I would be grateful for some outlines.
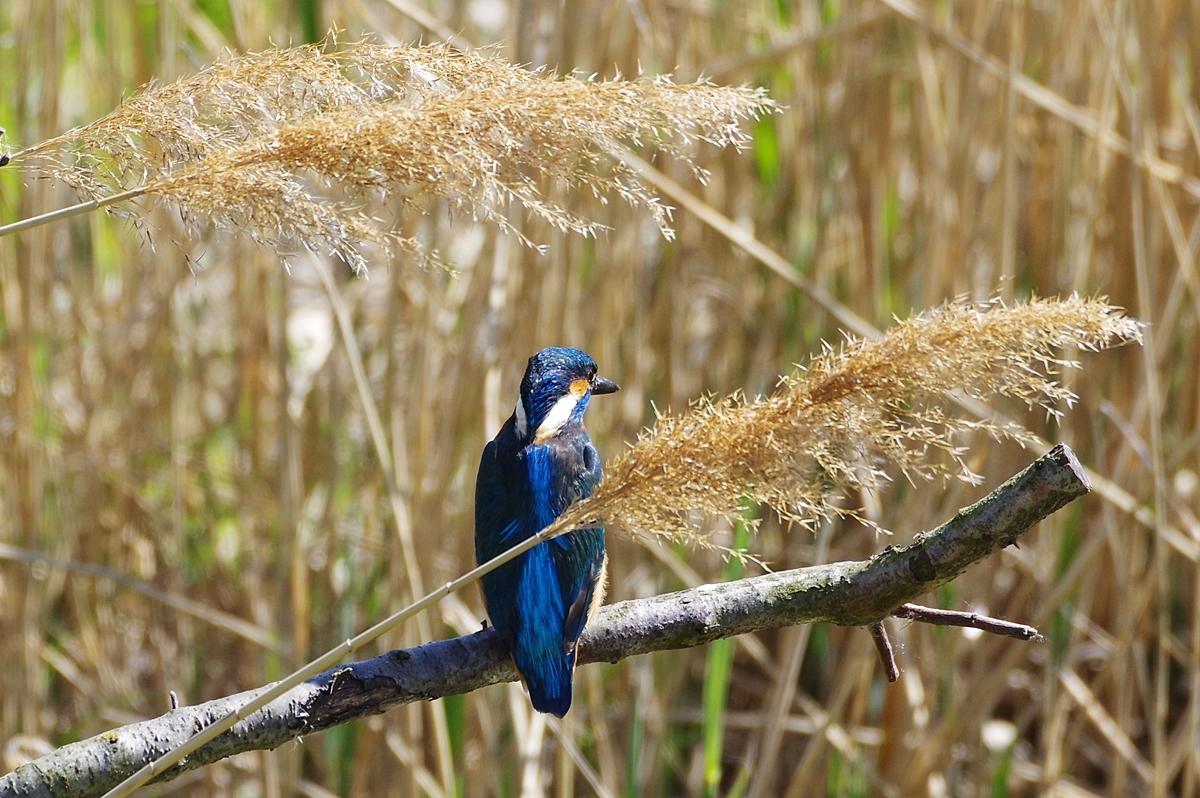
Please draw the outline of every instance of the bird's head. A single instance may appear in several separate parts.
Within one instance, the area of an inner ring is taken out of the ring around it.
[[[588,354],[573,348],[548,347],[542,350],[530,358],[520,388],[520,393],[515,412],[515,428],[518,438],[540,443],[552,437],[569,424],[579,424],[592,394],[606,394],[616,392],[619,388],[615,383],[598,375],[596,363]]]

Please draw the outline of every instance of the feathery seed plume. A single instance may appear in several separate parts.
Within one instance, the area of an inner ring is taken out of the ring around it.
[[[234,56],[168,86],[150,86],[104,118],[18,153],[28,170],[60,178],[92,201],[128,191],[172,200],[187,221],[246,231],[260,243],[285,251],[299,247],[331,251],[361,271],[366,270],[365,242],[421,248],[384,227],[371,210],[389,199],[418,212],[433,197],[512,231],[507,212],[513,202],[562,230],[593,235],[601,226],[570,212],[554,193],[585,190],[604,200],[611,194],[648,209],[665,235],[670,235],[669,212],[619,157],[624,146],[651,146],[691,162],[695,142],[742,148],[750,139],[739,123],[776,108],[760,89],[718,87],[708,84],[675,85],[666,79],[596,81],[521,69],[485,52],[462,53],[447,46],[393,47],[363,41],[337,51],[333,43]]]
[[[572,507],[560,520],[560,529],[581,528],[596,520],[677,540],[695,540],[694,514],[733,520],[742,517],[744,499],[769,506],[785,519],[809,527],[820,519],[846,513],[830,501],[836,493],[855,488],[879,489],[887,483],[889,464],[911,479],[951,476],[974,481],[955,439],[956,433],[977,428],[1019,438],[1021,430],[954,417],[944,407],[947,396],[958,393],[981,400],[996,395],[1013,397],[1056,414],[1058,404],[1071,404],[1075,395],[1053,378],[1058,368],[1077,365],[1061,356],[1062,349],[1098,350],[1142,339],[1139,323],[1103,301],[1073,297],[1063,300],[1036,300],[1009,306],[997,299],[978,303],[955,302],[900,322],[878,340],[849,340],[837,350],[828,348],[803,371],[784,377],[772,396],[751,400],[738,393],[723,399],[699,401],[683,416],[664,415],[629,448],[606,465],[604,478],[590,498]]]

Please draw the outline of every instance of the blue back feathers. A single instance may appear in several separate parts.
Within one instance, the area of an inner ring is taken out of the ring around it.
[[[591,395],[615,392],[617,385],[597,375],[594,359],[577,349],[547,348],[530,358],[515,411],[483,452],[476,485],[475,540],[477,562],[483,563],[550,524],[573,502],[590,494],[601,477],[601,461],[582,423]],[[577,531],[542,544],[481,578],[489,620],[506,641],[536,710],[564,717],[570,706],[577,644],[594,601],[601,596],[606,554],[603,528]]]

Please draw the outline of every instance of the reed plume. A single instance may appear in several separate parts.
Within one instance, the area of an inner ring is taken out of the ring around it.
[[[845,512],[831,500],[837,493],[857,489],[880,490],[890,481],[889,467],[914,480],[950,476],[974,482],[956,438],[960,432],[980,429],[1020,439],[1020,428],[956,417],[946,409],[947,397],[957,393],[981,400],[1006,395],[1055,414],[1076,396],[1053,377],[1060,368],[1078,365],[1061,354],[1062,349],[1096,350],[1141,340],[1140,324],[1102,300],[1073,297],[1063,300],[1038,299],[1010,306],[997,299],[976,303],[954,302],[898,323],[879,340],[850,339],[837,349],[828,347],[805,368],[781,379],[775,393],[752,400],[741,394],[699,401],[683,416],[662,415],[630,448],[607,464],[603,481],[589,499],[574,506],[561,520],[562,528],[581,528],[597,520],[675,540],[696,540],[696,514],[732,520],[742,518],[746,499],[769,507],[786,520],[805,526]]]
[[[620,159],[624,146],[650,146],[690,162],[696,142],[741,148],[750,140],[738,124],[775,108],[761,90],[697,84],[677,85],[666,79],[600,81],[518,68],[491,54],[460,52],[446,46],[390,47],[363,41],[338,51],[332,43],[236,56],[168,86],[151,86],[102,119],[16,154],[26,170],[59,178],[91,201],[130,191],[172,200],[187,221],[247,232],[259,242],[287,253],[300,247],[333,252],[363,273],[367,262],[364,243],[420,249],[418,242],[398,237],[376,213],[384,199],[417,211],[432,197],[512,231],[508,210],[513,203],[560,229],[588,235],[601,226],[568,210],[563,195],[585,191],[605,202],[611,194],[648,209],[664,234],[670,235],[669,211]]]

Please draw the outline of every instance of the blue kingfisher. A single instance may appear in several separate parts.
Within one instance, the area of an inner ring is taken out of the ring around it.
[[[553,347],[542,350],[529,359],[514,411],[482,454],[475,492],[475,546],[477,563],[484,563],[551,524],[572,503],[590,494],[601,478],[601,460],[582,422],[592,394],[611,394],[620,389],[617,384],[598,375],[594,359],[578,349]],[[536,711],[563,717],[570,708],[577,643],[593,609],[603,601],[607,560],[603,527],[571,532],[541,544],[481,578],[489,620],[505,640]]]

